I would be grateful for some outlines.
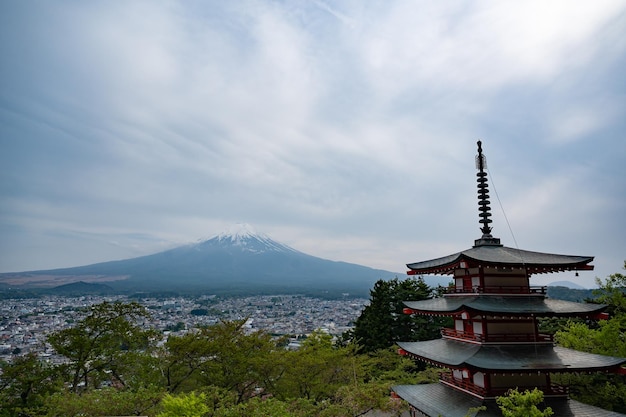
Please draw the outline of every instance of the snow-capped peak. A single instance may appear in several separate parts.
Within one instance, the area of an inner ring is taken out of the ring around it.
[[[255,231],[253,227],[247,223],[238,223],[229,227],[227,231],[220,233],[217,237],[219,240],[228,239],[234,242],[235,241],[257,237],[259,236]]]
[[[270,251],[280,251],[299,252],[288,246],[272,240],[269,236],[255,232],[254,228],[250,225],[246,223],[238,223],[230,227],[226,231],[221,233],[210,240],[216,240],[221,244],[227,243],[233,246],[237,246],[246,251],[260,253]]]

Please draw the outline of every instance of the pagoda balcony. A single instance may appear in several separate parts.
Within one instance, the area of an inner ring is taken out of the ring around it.
[[[467,379],[462,379],[454,378],[452,374],[448,373],[442,373],[439,380],[440,382],[453,388],[467,392],[473,395],[482,399],[486,398],[488,393],[485,388],[473,383]]]
[[[440,382],[455,389],[467,392],[482,399],[489,398],[493,398],[506,395],[510,388],[506,387],[500,388],[501,387],[487,389],[472,382],[468,379],[460,379],[456,378],[450,373],[441,373],[439,379]],[[548,387],[526,386],[515,386],[519,391],[530,390],[537,388],[541,390],[546,397],[567,397],[569,392],[567,387],[556,384],[552,384]]]
[[[462,288],[458,288],[454,286],[451,286],[446,289],[446,294],[520,294],[524,295],[531,294],[545,295],[547,292],[547,286],[534,287],[524,286],[477,286]]]
[[[529,334],[525,333],[521,334],[514,334],[494,333],[486,335],[482,334],[470,333],[449,328],[442,328],[441,333],[442,337],[475,343],[552,343],[554,342],[553,335],[547,334]]]
[[[535,388],[537,388],[543,392],[545,397],[567,397],[569,392],[568,387],[557,384],[552,384],[548,387],[524,386],[519,386],[513,387],[518,389],[518,391],[522,392],[526,390],[530,390],[531,391]],[[493,397],[504,396],[508,392],[510,388],[493,388],[489,390],[488,396]]]

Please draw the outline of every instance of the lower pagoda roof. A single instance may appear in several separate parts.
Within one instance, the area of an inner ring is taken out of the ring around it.
[[[439,383],[432,384],[412,385],[400,385],[392,387],[393,391],[412,406],[428,416],[461,417],[501,417],[502,413],[495,400],[482,400],[473,396]],[[562,417],[622,417],[626,415],[606,410],[566,398],[546,398],[543,403],[539,405],[540,410],[551,406],[555,416]],[[486,410],[468,413],[469,409],[485,405]]]
[[[562,372],[595,371],[616,369],[626,362],[626,358],[608,356],[588,353],[551,345],[483,345],[459,342],[454,340],[442,339],[436,339],[427,341],[415,342],[399,342],[398,346],[406,352],[409,356],[445,367],[460,368],[470,368],[484,371],[507,372]]]
[[[581,303],[534,296],[517,296],[471,295],[469,296],[458,296],[437,298],[417,301],[404,301],[405,305],[416,313],[451,314],[463,311],[470,311],[497,316],[524,315],[551,316],[586,316],[599,314],[608,307],[602,304]]]
[[[456,269],[461,267],[461,262],[465,262],[470,265],[475,265],[501,267],[515,267],[526,268],[529,275],[535,273],[548,273],[575,270],[593,270],[593,266],[588,264],[593,261],[594,256],[577,256],[554,254],[523,250],[495,244],[488,244],[475,246],[469,249],[447,256],[426,261],[407,264],[409,275],[430,274],[451,274]]]

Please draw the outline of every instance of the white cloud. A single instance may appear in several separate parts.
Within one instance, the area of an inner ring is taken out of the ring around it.
[[[570,173],[566,165],[587,158],[590,144],[620,149],[624,115],[619,105],[623,96],[624,10],[622,2],[420,3],[404,1],[328,3],[323,1],[276,3],[254,0],[211,4],[136,2],[131,4],[87,3],[49,3],[36,10],[24,5],[2,4],[1,44],[0,134],[2,173],[12,180],[0,183],[0,210],[6,227],[25,228],[34,240],[38,231],[75,230],[77,236],[103,236],[103,242],[117,241],[115,256],[126,245],[129,255],[154,248],[153,242],[185,242],[219,232],[235,221],[249,221],[263,233],[277,231],[298,249],[334,259],[356,261],[386,268],[462,249],[478,237],[473,160],[476,139],[482,138],[505,191],[517,193],[508,209],[529,233],[593,233],[593,226],[572,226],[611,206],[623,206],[623,181],[612,180],[582,204],[571,197],[599,178],[593,166],[623,166],[617,152],[604,152],[588,164],[589,171]],[[12,248],[4,241],[6,265],[24,245]],[[565,214],[559,211],[564,201],[577,207]],[[620,247],[623,237],[611,236],[612,247]],[[153,239],[122,237],[133,231]],[[608,243],[598,250],[614,253]]]

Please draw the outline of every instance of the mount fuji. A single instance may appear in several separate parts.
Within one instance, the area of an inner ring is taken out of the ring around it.
[[[254,231],[249,225],[242,224],[206,240],[150,255],[124,260],[106,262],[76,267],[50,270],[0,274],[0,283],[22,288],[45,287],[50,288],[69,283],[82,282],[106,284],[115,290],[127,292],[175,291],[185,293],[200,291],[221,294],[260,294],[294,293],[317,294],[329,293],[336,294],[345,293],[367,296],[374,283],[380,279],[391,279],[395,276],[405,275],[349,263],[328,260],[306,254]]]

